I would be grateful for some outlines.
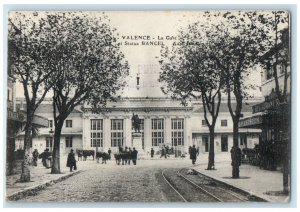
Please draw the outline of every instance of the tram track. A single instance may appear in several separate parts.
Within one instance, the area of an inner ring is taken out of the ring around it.
[[[179,169],[174,169],[162,170],[162,174],[164,179],[172,190],[176,193],[180,201],[187,202],[247,202],[252,201],[261,202],[262,200],[249,195],[249,194],[224,183],[215,180],[195,171],[193,175],[187,174],[187,170],[194,170],[190,167]],[[186,185],[189,184],[189,186]]]

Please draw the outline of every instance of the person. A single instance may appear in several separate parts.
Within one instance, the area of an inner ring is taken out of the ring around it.
[[[70,171],[71,173],[74,166],[74,170],[77,170],[76,162],[75,157],[75,155],[72,148],[71,151],[68,155],[67,162],[67,167],[71,168],[70,169]]]
[[[190,146],[189,145],[188,152],[190,155],[190,159],[192,159],[191,156],[191,151],[192,147]]]
[[[160,158],[164,156],[165,154],[165,148],[162,148],[161,153],[161,157]]]
[[[154,151],[152,147],[151,149],[151,157],[152,159],[154,155]]]
[[[200,150],[198,145],[197,150],[197,156],[199,156]]]
[[[165,157],[166,159],[169,155],[169,147],[168,146],[164,146],[165,148]]]
[[[50,168],[48,161],[50,160],[51,154],[52,153],[50,153],[48,148],[46,148],[43,153],[41,153],[40,157],[42,158],[42,162],[44,167],[46,168]]]
[[[131,154],[132,156],[133,165],[136,165],[138,151],[133,147],[133,150]]]
[[[109,156],[109,160],[111,160],[111,149],[109,148],[108,152]]]
[[[195,146],[194,144],[190,151],[190,159],[192,160],[192,164],[195,164],[197,156],[197,148],[196,150]]]
[[[129,146],[128,153],[128,165],[130,165],[130,163],[132,152],[131,148]]]
[[[39,154],[37,150],[38,149],[35,149],[32,154],[33,156],[33,166],[37,166],[37,162]]]

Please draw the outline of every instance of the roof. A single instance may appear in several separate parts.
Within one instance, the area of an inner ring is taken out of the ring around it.
[[[242,108],[242,112],[252,112],[252,106],[257,104],[259,102],[252,102],[248,103],[243,103]],[[227,103],[223,102],[225,103],[221,103],[220,106],[219,112],[229,112],[228,108]],[[193,112],[196,113],[204,113],[203,107],[201,103],[201,107],[200,105],[196,105]],[[231,103],[233,111],[234,109],[235,111],[236,103]]]
[[[120,109],[122,110],[131,108],[136,109],[153,108],[153,109],[157,108],[170,109],[191,109],[192,107],[191,103],[187,103],[189,104],[187,106],[183,106],[180,101],[171,99],[169,98],[122,98],[115,102],[110,101],[108,102],[107,103],[105,108],[107,109],[111,109],[115,110]],[[85,109],[90,109],[89,105],[85,106]]]
[[[36,111],[36,113],[53,113],[53,105],[51,104],[40,104]],[[73,113],[82,113],[81,111],[75,108],[72,112]]]

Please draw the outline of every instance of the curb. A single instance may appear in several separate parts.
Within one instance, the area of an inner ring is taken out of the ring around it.
[[[220,183],[225,184],[228,186],[238,190],[238,191],[243,193],[247,195],[251,201],[251,199],[256,199],[260,201],[261,202],[269,202],[269,201],[261,197],[254,194],[252,194],[247,191],[246,191],[243,189],[224,182],[220,180],[215,178],[202,173],[201,172],[194,169],[191,169],[198,173],[200,173],[200,174],[205,176],[206,177],[210,178]]]
[[[46,188],[47,187],[62,181],[81,172],[81,170],[79,170],[79,171],[71,173],[67,175],[62,176],[57,179],[51,180],[43,183],[39,185],[30,187],[25,189],[26,190],[16,192],[8,196],[6,196],[6,199],[10,201],[15,201],[23,198],[27,196],[32,196],[36,195],[37,192]]]

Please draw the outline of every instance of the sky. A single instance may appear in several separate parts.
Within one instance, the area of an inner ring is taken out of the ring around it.
[[[160,88],[163,85],[158,82],[160,67],[158,61],[160,56],[161,42],[168,46],[171,46],[173,42],[176,42],[176,37],[180,28],[195,20],[199,19],[199,14],[203,12],[195,11],[116,11],[108,11],[104,13],[109,17],[111,26],[117,30],[116,33],[118,34],[119,40],[122,44],[121,49],[130,67],[129,74],[126,80],[127,84],[123,91],[122,96],[125,97],[165,97]],[[260,70],[253,70],[248,82],[260,84]],[[17,96],[23,96],[23,90],[21,85],[17,83]],[[259,90],[251,91],[251,95],[260,96]],[[103,14],[100,12],[90,12],[90,15],[97,16]],[[140,84],[137,88],[137,76],[139,77]],[[152,41],[155,45],[150,45]],[[51,93],[47,94],[50,98]]]

